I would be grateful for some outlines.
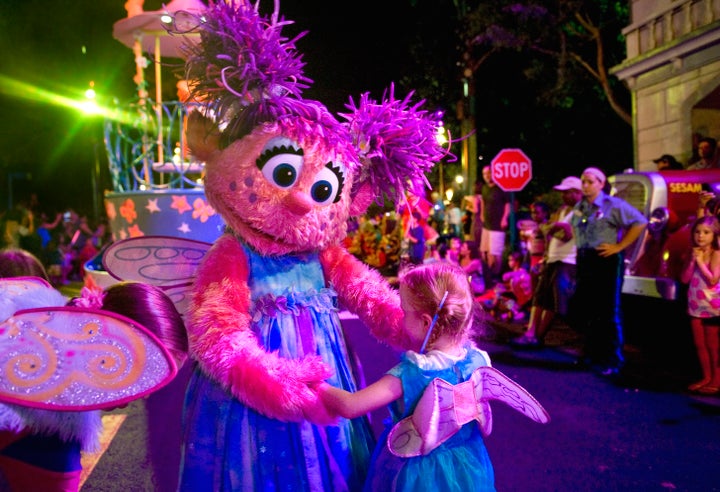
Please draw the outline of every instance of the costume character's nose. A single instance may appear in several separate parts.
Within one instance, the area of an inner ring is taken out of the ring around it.
[[[315,204],[307,193],[299,191],[290,191],[284,199],[283,203],[288,210],[294,214],[300,216],[304,215],[311,211]]]

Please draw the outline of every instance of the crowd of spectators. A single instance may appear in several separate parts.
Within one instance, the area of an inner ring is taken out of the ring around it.
[[[715,169],[720,168],[720,148],[715,138],[693,134],[693,147],[692,154],[686,166],[670,154],[665,154],[653,160],[658,171],[686,170],[692,170]]]
[[[82,280],[84,275],[83,265],[98,254],[103,247],[111,241],[110,231],[105,220],[92,220],[86,213],[69,208],[61,210],[46,210],[41,207],[35,194],[31,194],[29,198],[17,200],[10,208],[0,212],[0,247],[10,247],[21,248],[30,252],[42,261],[52,283],[55,287]]]
[[[457,264],[465,269],[477,300],[483,304],[487,312],[499,320],[517,321],[526,319],[532,287],[528,267],[529,258],[520,251],[511,251],[497,282],[487,275],[487,267],[480,255],[480,245],[475,239],[475,232],[472,227],[465,227],[465,222],[480,221],[469,213],[463,216],[461,227],[455,227],[451,214],[445,214],[443,222],[438,222],[433,211],[436,207],[428,208],[427,213],[420,212],[421,208],[405,214],[389,212],[361,217],[349,227],[345,245],[354,256],[377,269],[392,282],[397,278],[399,270],[408,265],[445,261]],[[510,281],[510,277],[515,278],[517,272],[524,273],[525,281]],[[452,202],[447,208],[452,208]]]

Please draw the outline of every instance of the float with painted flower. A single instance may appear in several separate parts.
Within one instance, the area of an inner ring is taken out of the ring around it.
[[[184,45],[197,39],[197,34],[190,30],[181,35],[169,35],[165,27],[172,25],[177,30],[182,21],[180,12],[200,11],[206,6],[198,0],[174,0],[158,11],[142,11],[143,0],[129,0],[125,5],[129,17],[117,21],[113,27],[113,37],[133,50],[136,72],[133,79],[137,87],[137,95],[128,105],[116,108],[114,114],[105,120],[104,137],[113,189],[104,194],[104,205],[113,240],[149,235],[179,237],[212,243],[221,233],[224,226],[222,219],[207,202],[204,190],[204,163],[194,159],[186,148],[184,129],[188,112],[192,110],[185,81],[177,82],[177,101],[162,101],[162,78],[163,58],[178,59],[178,65],[182,64]],[[85,270],[102,288],[115,282],[102,268],[100,258],[95,258],[85,265]],[[154,69],[155,91],[154,97],[150,95],[144,71]]]

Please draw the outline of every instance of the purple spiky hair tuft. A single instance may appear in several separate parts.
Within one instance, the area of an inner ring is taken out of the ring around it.
[[[356,186],[365,183],[369,183],[380,202],[386,197],[397,205],[404,203],[406,191],[421,196],[430,185],[425,175],[435,164],[449,152],[437,142],[436,133],[439,122],[424,110],[420,109],[425,100],[411,105],[412,91],[402,100],[395,99],[393,84],[388,91],[384,92],[381,104],[371,100],[368,93],[362,95],[356,107],[352,98],[346,106],[352,113],[341,113],[340,116],[347,120],[350,132],[360,156],[361,169],[356,180]]]
[[[231,125],[225,132],[231,134],[229,140],[239,137],[241,133],[261,121],[269,121],[279,116],[290,104],[285,104],[284,98],[300,98],[301,92],[313,82],[303,74],[302,54],[298,53],[294,43],[307,33],[303,32],[291,40],[281,35],[282,27],[293,23],[279,16],[279,1],[275,0],[273,16],[265,17],[259,13],[259,1],[253,5],[248,1],[238,0],[217,0],[210,3],[207,9],[200,14],[183,13],[195,19],[196,29],[200,34],[200,42],[186,44],[186,77],[194,99],[211,110],[216,122]],[[243,121],[241,125],[231,123],[239,117]],[[256,114],[239,116],[248,111]]]

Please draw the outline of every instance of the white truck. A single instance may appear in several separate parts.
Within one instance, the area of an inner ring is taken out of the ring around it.
[[[628,172],[611,176],[609,180],[613,189],[612,193],[622,198],[640,210],[650,220],[644,234],[626,254],[626,272],[623,288],[625,294],[644,296],[669,300],[679,300],[680,288],[678,282],[683,256],[689,253],[691,220],[696,216],[700,192],[704,190],[715,190],[720,184],[720,169],[691,171],[685,170],[654,172]]]
[[[693,377],[697,362],[687,315],[687,286],[680,282],[680,271],[691,250],[690,228],[697,213],[700,192],[713,191],[720,197],[720,169],[707,170],[684,170],[653,172],[627,172],[610,176],[613,193],[633,205],[648,218],[648,226],[645,232],[626,253],[626,268],[623,286],[623,303],[625,343],[646,349],[642,353],[652,355],[660,365],[676,364],[672,374],[681,377]]]

